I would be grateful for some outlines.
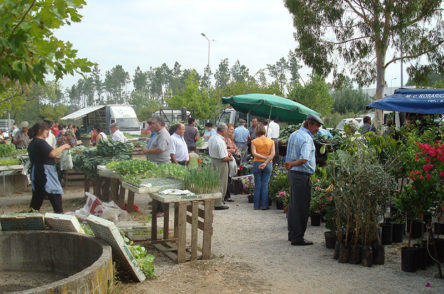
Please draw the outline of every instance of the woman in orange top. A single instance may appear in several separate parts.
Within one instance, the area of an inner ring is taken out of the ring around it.
[[[260,209],[264,210],[268,209],[268,184],[272,171],[272,161],[275,155],[274,141],[266,137],[265,138],[266,131],[263,124],[259,124],[256,128],[256,138],[251,143],[251,151],[254,158],[253,166],[254,184],[254,209]]]

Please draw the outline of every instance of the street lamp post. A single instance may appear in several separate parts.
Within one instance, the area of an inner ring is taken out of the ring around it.
[[[397,79],[397,77],[393,78],[391,80],[391,89],[393,84],[393,83],[394,82],[392,81]]]
[[[208,65],[207,65],[209,69],[210,65],[210,39],[204,34],[206,33],[201,33],[201,35],[207,39],[208,43]]]

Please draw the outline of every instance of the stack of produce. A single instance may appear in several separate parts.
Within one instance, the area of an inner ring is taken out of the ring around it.
[[[210,167],[206,167],[199,169],[191,169],[186,173],[184,181],[184,188],[189,190],[197,194],[203,194],[219,192],[220,190],[220,179],[218,171],[217,171]]]
[[[187,168],[183,166],[171,163],[159,165],[145,160],[126,160],[118,162],[117,161],[108,163],[106,167],[118,173],[123,176],[125,181],[132,184],[136,185],[140,185],[142,178],[155,178],[162,177],[173,178],[183,180],[187,172]]]
[[[132,144],[118,142],[116,141],[107,141],[103,140],[98,142],[97,148],[91,147],[87,148],[82,146],[74,148],[73,151],[73,162],[74,168],[81,171],[85,173],[87,177],[92,178],[97,177],[97,165],[104,165],[112,161],[118,161],[130,159],[133,146]]]

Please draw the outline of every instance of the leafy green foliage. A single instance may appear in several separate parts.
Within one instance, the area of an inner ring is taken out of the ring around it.
[[[81,171],[85,173],[87,177],[92,178],[97,177],[97,165],[105,165],[112,161],[117,161],[126,160],[131,157],[131,152],[133,147],[132,144],[118,142],[114,141],[102,140],[97,144],[97,148],[92,147],[88,148],[81,146],[73,149],[73,156],[72,156],[74,168]]]
[[[355,113],[355,114],[366,110],[366,106],[371,102],[369,95],[364,93],[361,88],[358,90],[350,88],[342,88],[334,91],[332,96],[334,101],[333,106],[333,110],[338,113],[343,114],[350,112]]]
[[[155,257],[152,255],[147,253],[147,251],[144,246],[136,245],[127,245],[138,264],[138,265],[142,271],[147,277],[152,278],[156,278],[154,271],[155,270],[153,262]]]
[[[288,95],[287,98],[293,100],[302,104],[324,115],[331,113],[333,104],[333,100],[329,92],[329,87],[325,81],[318,75],[314,75],[310,81],[304,86],[297,82],[295,84],[293,88]]]
[[[20,159],[0,159],[0,166],[6,166],[17,165],[21,164],[21,163]]]
[[[293,16],[293,22],[296,30],[295,37],[298,44],[296,54],[302,58],[307,65],[313,68],[315,72],[325,77],[332,71],[337,79],[350,73],[359,85],[367,85],[376,81],[377,85],[376,99],[382,98],[382,90],[385,84],[385,69],[391,64],[400,60],[400,54],[405,62],[419,60],[418,56],[427,55],[428,65],[423,62],[409,69],[409,77],[416,73],[424,74],[424,70],[431,67],[435,69],[443,69],[444,65],[443,61],[444,49],[442,45],[444,41],[444,33],[442,29],[442,0],[405,1],[401,0],[389,1],[366,1],[362,0],[352,1],[320,0],[286,0],[285,5]]]
[[[0,144],[0,157],[7,157],[12,156],[16,154],[16,149],[14,145],[12,144]]]
[[[287,175],[289,173],[284,169],[282,169],[274,168],[274,172],[272,174],[270,178],[269,185],[269,194],[272,199],[279,199],[279,192],[288,192],[289,190],[289,184],[287,179]]]
[[[111,162],[106,165],[106,167],[118,173],[124,177],[124,181],[137,185],[141,184],[141,179],[146,178],[154,178],[165,177],[174,178],[182,180],[184,179],[187,171],[187,168],[183,166],[171,163],[165,164],[156,164],[152,162],[145,160],[126,160],[118,162]]]
[[[0,93],[17,86],[17,84],[24,85],[33,83],[44,83],[44,78],[50,72],[58,79],[67,74],[73,74],[77,72],[88,72],[93,64],[86,59],[76,58],[77,51],[73,49],[71,43],[62,41],[56,38],[53,31],[72,22],[80,22],[82,16],[76,11],[84,6],[86,2],[82,0],[69,1],[55,0],[31,0],[17,1],[1,0],[0,19],[0,72],[2,79],[0,83]]]
[[[195,193],[200,194],[204,194],[218,192],[220,191],[220,177],[218,171],[210,167],[202,167],[204,168],[192,169],[188,170],[185,176],[184,181],[184,187],[189,190]]]

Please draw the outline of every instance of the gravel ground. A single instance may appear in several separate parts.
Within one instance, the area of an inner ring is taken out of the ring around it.
[[[142,283],[123,283],[120,287],[122,293],[285,293],[444,293],[444,280],[433,278],[437,271],[436,266],[413,273],[402,272],[400,268],[400,244],[386,246],[386,264],[367,268],[360,265],[341,264],[332,258],[333,251],[325,248],[323,233],[326,231],[325,227],[313,227],[309,225],[306,234],[308,240],[314,241],[314,245],[305,247],[291,246],[287,239],[286,218],[283,212],[273,208],[267,211],[253,210],[252,205],[248,203],[246,195],[233,195],[234,203],[228,203],[230,210],[214,211],[212,252],[213,258],[208,261],[199,261],[177,265],[154,250],[149,250],[157,256],[155,262],[158,279],[146,281]],[[142,211],[131,213],[131,218],[135,220],[146,221],[149,197],[144,195],[136,195],[136,203]],[[0,196],[0,204],[3,211],[17,210],[21,206],[4,207],[13,203]],[[66,200],[82,197],[79,188],[66,191]],[[74,201],[66,201],[65,211],[74,210]],[[43,208],[50,212],[49,202]],[[429,282],[431,287],[425,287]]]

